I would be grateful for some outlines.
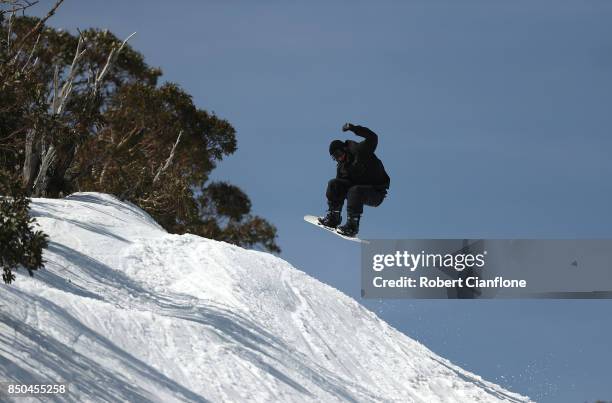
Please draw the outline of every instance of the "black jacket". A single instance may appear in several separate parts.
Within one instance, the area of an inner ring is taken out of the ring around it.
[[[338,162],[336,178],[347,179],[356,185],[370,185],[388,189],[390,184],[390,179],[386,172],[382,163],[374,153],[378,142],[378,136],[372,131],[365,127],[352,125],[350,130],[358,136],[366,138],[359,143],[351,140],[345,141],[345,148],[348,154],[347,160],[343,162]]]

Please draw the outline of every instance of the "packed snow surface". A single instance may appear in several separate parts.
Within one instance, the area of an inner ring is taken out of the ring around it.
[[[31,278],[21,271],[13,285],[0,285],[0,379],[20,383],[70,383],[70,395],[55,398],[60,401],[150,401],[165,402],[182,401],[205,402],[275,401],[290,402],[314,401],[387,402],[518,402],[529,401],[456,366],[391,327],[349,297],[298,270],[278,257],[191,235],[170,235],[139,208],[102,193],[78,193],[63,199],[33,199],[32,214],[51,240],[45,253],[46,267]]]

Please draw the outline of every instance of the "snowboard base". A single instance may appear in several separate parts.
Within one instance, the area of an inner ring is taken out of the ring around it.
[[[342,238],[355,242],[368,244],[370,241],[363,240],[356,237],[349,237],[341,234],[337,232],[336,228],[327,227],[323,225],[318,222],[319,217],[311,215],[305,215],[304,218],[305,221],[330,232]]]

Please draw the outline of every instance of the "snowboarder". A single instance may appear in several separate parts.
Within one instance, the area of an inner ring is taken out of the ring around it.
[[[355,237],[359,230],[359,224],[364,204],[369,206],[376,207],[380,205],[386,196],[390,183],[390,179],[386,172],[382,163],[374,153],[378,143],[378,136],[368,128],[347,123],[342,126],[342,132],[351,131],[356,135],[365,138],[362,142],[334,140],[329,144],[329,153],[337,163],[337,169],[336,178],[330,180],[327,187],[326,195],[328,203],[328,210],[326,216],[319,219],[319,223],[327,227],[336,228],[338,233],[350,237]],[[339,226],[342,220],[341,213],[345,198],[347,202],[347,220],[344,225]]]

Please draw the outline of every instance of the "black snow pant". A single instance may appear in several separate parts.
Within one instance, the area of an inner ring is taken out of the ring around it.
[[[347,199],[347,214],[362,215],[364,204],[370,206],[375,207],[379,206],[387,195],[387,191],[384,187],[365,185],[353,185],[351,181],[346,179],[333,178],[328,183],[326,194],[330,209],[341,210],[345,199]]]

